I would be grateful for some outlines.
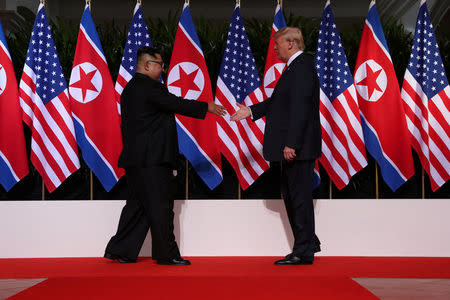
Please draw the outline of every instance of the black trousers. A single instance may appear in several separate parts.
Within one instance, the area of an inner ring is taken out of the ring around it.
[[[110,240],[106,248],[106,252],[126,257],[130,259],[136,259],[139,253],[149,229],[150,229],[152,238],[152,258],[157,259],[169,259],[179,257],[180,253],[173,232],[174,227],[173,224],[174,214],[173,209],[174,201],[171,187],[172,179],[172,169],[167,166],[151,166],[146,168],[131,167],[125,169],[129,195],[120,217],[117,232]]]
[[[320,245],[320,242],[315,233],[315,229],[314,210],[312,196],[312,191],[314,164],[314,160],[295,160],[292,162],[282,162],[281,189],[289,221],[294,237],[294,242],[292,254],[298,257],[305,257],[309,258],[314,257],[314,253],[317,252]]]

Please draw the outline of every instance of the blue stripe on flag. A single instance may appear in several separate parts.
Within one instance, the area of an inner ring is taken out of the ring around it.
[[[377,12],[376,5],[374,4],[370,9],[367,16],[367,21],[371,24],[374,34],[376,37],[382,44],[387,52],[389,53],[389,51],[385,37],[379,16]]]
[[[6,38],[4,34],[3,29],[1,22],[0,23],[0,41],[7,50],[9,54],[9,50],[7,45]]]
[[[405,181],[392,164],[387,160],[383,154],[380,144],[380,142],[374,132],[370,129],[365,120],[361,114],[361,122],[364,135],[365,144],[367,149],[372,156],[377,162],[380,167],[382,177],[389,187],[395,192]]]
[[[0,158],[0,184],[4,187],[6,191],[9,191],[17,182],[14,177],[10,169],[4,160]]]
[[[287,26],[281,9],[276,13],[276,14],[274,18],[274,23],[278,30],[282,28]]]
[[[184,28],[189,36],[196,44],[199,49],[201,49],[201,45],[194,26],[188,5],[186,5],[184,9],[180,18],[180,23]]]
[[[321,180],[320,174],[315,170],[317,169],[314,169],[313,180],[313,190],[314,190],[320,186]]]
[[[180,145],[184,146],[180,147],[180,151],[190,162],[193,166],[197,173],[208,186],[211,190],[221,183],[222,177],[206,158],[203,155],[199,150],[197,146],[178,124],[177,125],[178,140]]]
[[[90,39],[93,41],[96,46],[101,52],[102,53],[104,53],[97,33],[96,28],[91,15],[88,4],[87,4],[84,12],[82,16],[81,23]]]
[[[105,163],[94,147],[90,143],[86,137],[86,133],[83,125],[79,123],[77,119],[73,118],[77,142],[82,151],[83,158],[88,166],[94,173],[102,184],[106,191],[109,192],[112,188],[118,181],[113,173]]]

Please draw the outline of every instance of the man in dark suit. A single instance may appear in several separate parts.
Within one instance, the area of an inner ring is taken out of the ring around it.
[[[313,264],[315,252],[320,251],[320,243],[315,233],[314,211],[312,197],[312,189],[314,165],[315,160],[321,155],[321,129],[319,115],[319,83],[312,57],[304,53],[305,46],[300,28],[286,27],[275,33],[275,50],[279,58],[287,63],[287,68],[280,78],[270,98],[262,102],[248,107],[238,104],[239,109],[231,118],[234,122],[251,116],[254,121],[266,115],[266,122],[263,147],[263,154],[265,159],[272,162],[281,162],[282,172],[281,187],[289,221],[294,235],[293,251],[284,258],[274,263],[280,265]]]
[[[152,258],[156,260],[158,264],[175,265],[190,265],[189,261],[181,257],[173,232],[173,209],[174,201],[171,188],[172,171],[175,167],[175,159],[178,152],[178,144],[175,118],[174,113],[204,120],[207,112],[222,116],[226,110],[221,106],[211,103],[185,100],[169,93],[167,89],[160,81],[164,66],[160,53],[152,47],[141,47],[137,53],[137,72],[125,87],[121,96],[121,126],[123,145],[123,149],[119,159],[119,166],[125,169],[129,195],[120,217],[117,233],[110,240],[105,251],[105,257],[122,263],[135,262],[150,227],[152,238]]]

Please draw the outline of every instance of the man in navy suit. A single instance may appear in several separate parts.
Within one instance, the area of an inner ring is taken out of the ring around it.
[[[292,27],[284,27],[274,35],[275,41],[275,50],[279,58],[287,63],[287,68],[279,79],[271,97],[264,101],[248,107],[238,104],[239,110],[230,118],[234,122],[249,117],[255,120],[265,116],[266,120],[263,148],[263,154],[265,159],[272,162],[281,162],[282,170],[281,188],[287,213],[294,237],[293,251],[283,259],[275,261],[275,265],[288,265],[313,264],[315,252],[320,251],[320,243],[315,233],[314,210],[312,198],[312,190],[314,166],[314,162],[321,154],[321,128],[319,116],[319,81],[313,62],[313,57],[303,52],[305,48],[303,37],[300,29]]]

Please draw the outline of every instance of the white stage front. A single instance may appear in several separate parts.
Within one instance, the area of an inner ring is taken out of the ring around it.
[[[446,257],[450,256],[450,200],[428,200],[412,199],[378,200],[356,199],[348,200],[315,200],[316,231],[322,242],[322,251],[317,255],[330,256],[413,256]],[[0,201],[0,258],[55,257],[93,257],[102,256],[107,241],[115,232],[124,201]],[[183,256],[282,256],[290,252],[293,240],[282,200],[176,200],[175,205],[175,234]],[[152,251],[148,236],[141,253],[142,256],[150,256]]]

